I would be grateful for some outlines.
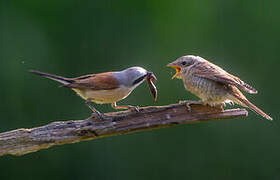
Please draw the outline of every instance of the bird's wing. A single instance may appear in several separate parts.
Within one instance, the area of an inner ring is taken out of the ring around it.
[[[193,75],[204,78],[209,79],[225,84],[231,84],[236,86],[247,92],[252,94],[256,94],[257,92],[258,91],[237,77],[231,74],[230,74],[221,68],[211,63],[205,62],[207,63],[201,64],[199,65],[194,68],[193,69]]]
[[[64,85],[63,86],[63,87],[74,88],[83,89],[102,90],[107,90],[114,89],[119,87],[119,83],[117,79],[112,76],[112,72],[107,72],[105,73],[93,74],[81,76],[76,78],[74,78],[70,79],[74,81],[75,82]]]

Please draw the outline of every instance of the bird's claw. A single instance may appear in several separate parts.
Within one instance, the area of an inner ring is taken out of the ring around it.
[[[191,111],[191,106],[189,105],[194,104],[200,104],[203,102],[199,101],[193,101],[181,100],[180,99],[179,104],[185,104],[185,106],[186,106],[188,111]]]
[[[128,106],[128,109],[131,111],[139,112],[139,106]]]
[[[224,111],[223,106],[227,105],[224,103],[222,103],[219,105],[214,106],[216,109],[222,112]]]
[[[99,112],[94,112],[92,113],[92,117],[93,117],[97,116],[98,118],[98,120],[105,120],[105,119],[104,115]]]

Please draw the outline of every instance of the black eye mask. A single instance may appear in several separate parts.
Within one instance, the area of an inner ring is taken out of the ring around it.
[[[136,79],[133,83],[133,85],[137,84],[143,80],[144,80],[144,78],[149,74],[145,74],[147,75],[144,75]]]

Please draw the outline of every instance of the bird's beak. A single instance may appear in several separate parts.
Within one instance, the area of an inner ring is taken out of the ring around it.
[[[175,75],[173,75],[172,79],[173,79],[180,75],[181,69],[181,67],[177,65],[175,65],[172,63],[171,63],[166,66],[169,67],[170,67],[175,69],[176,71]]]

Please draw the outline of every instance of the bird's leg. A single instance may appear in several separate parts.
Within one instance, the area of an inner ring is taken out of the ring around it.
[[[115,103],[117,102],[115,102],[111,104],[112,108],[117,109],[127,109],[132,110],[138,112],[139,112],[139,107],[135,106],[128,105],[122,106],[124,105],[120,106]]]
[[[204,105],[204,104],[201,100],[197,101],[191,101],[185,100],[181,101],[180,99],[179,104],[185,104],[189,112],[190,110],[191,112],[191,106],[189,105],[193,104],[197,104],[202,105],[200,104]]]
[[[227,106],[226,105],[225,103],[223,103],[213,106],[220,111],[223,112],[224,111],[223,106]]]
[[[102,121],[104,119],[103,115],[96,109],[92,106],[90,102],[91,102],[91,100],[89,97],[85,102],[92,111],[96,114],[97,114],[97,115]]]

